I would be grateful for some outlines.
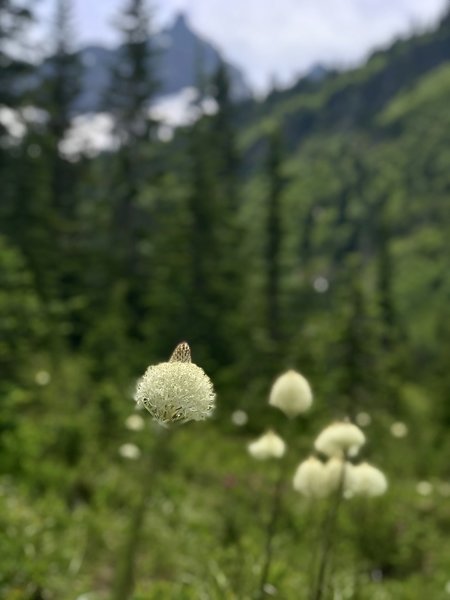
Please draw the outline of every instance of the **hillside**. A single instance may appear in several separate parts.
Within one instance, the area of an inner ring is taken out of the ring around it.
[[[366,130],[377,129],[376,117],[396,95],[413,87],[421,77],[450,60],[450,18],[445,16],[435,30],[403,40],[399,40],[385,50],[379,50],[372,55],[366,64],[351,71],[341,72],[332,71],[326,74],[325,78],[315,82],[306,78],[290,89],[273,93],[261,104],[249,104],[244,111],[244,118],[251,124],[244,138],[244,145],[252,150],[267,127],[273,122],[281,124],[285,133],[287,142],[290,149],[315,132],[346,131],[359,128]]]
[[[0,532],[0,600],[300,600],[416,600],[445,598],[450,593],[450,434],[450,279],[450,109],[450,17],[431,31],[412,36],[374,54],[363,66],[346,72],[323,71],[261,101],[234,102],[226,69],[215,70],[212,112],[195,103],[198,118],[164,139],[149,113],[140,75],[126,79],[117,118],[120,144],[99,154],[81,151],[75,160],[63,152],[70,126],[70,93],[58,102],[43,102],[13,140],[0,130]],[[303,374],[287,373],[288,389],[270,393],[275,377],[293,369]],[[320,431],[332,423],[329,445],[317,442]],[[54,88],[59,93],[68,79],[63,68]],[[10,110],[29,110],[27,94]],[[182,340],[191,346],[193,365],[185,345],[171,355]],[[23,72],[11,63],[11,75]],[[209,377],[217,395],[212,401]]]

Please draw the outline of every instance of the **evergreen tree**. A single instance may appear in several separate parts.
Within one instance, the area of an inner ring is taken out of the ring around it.
[[[268,337],[275,347],[280,340],[282,335],[281,310],[280,304],[281,290],[281,252],[283,232],[282,227],[282,208],[281,204],[284,185],[284,179],[282,173],[282,160],[281,137],[279,130],[274,130],[268,140],[268,153],[266,161],[266,167],[268,183],[268,191],[266,221],[266,250],[265,255],[267,319],[267,327]]]
[[[44,86],[44,105],[49,114],[48,128],[49,134],[49,158],[52,169],[52,191],[53,203],[56,209],[63,218],[72,218],[74,207],[74,168],[60,152],[61,144],[71,124],[71,120],[74,114],[74,104],[80,89],[81,65],[74,50],[74,39],[71,23],[72,0],[56,0],[55,13],[52,36],[52,53],[47,62],[47,74]]]
[[[108,170],[113,169],[111,196],[112,203],[111,214],[110,242],[114,247],[109,266],[114,285],[126,286],[123,296],[128,323],[127,331],[134,337],[141,337],[142,321],[146,317],[147,297],[151,284],[151,267],[147,254],[142,253],[142,245],[151,245],[151,211],[140,202],[144,189],[148,190],[156,183],[157,173],[154,152],[157,124],[150,114],[151,107],[158,89],[150,13],[146,0],[127,0],[119,19],[118,26],[122,39],[118,61],[111,72],[111,85],[104,107],[114,115],[119,147],[113,166],[108,163]]]
[[[74,34],[72,26],[72,0],[56,0],[51,35],[51,53],[45,64],[45,79],[41,90],[37,92],[38,99],[48,114],[48,118],[45,135],[41,141],[41,147],[47,164],[50,205],[49,210],[45,211],[43,206],[38,210],[41,218],[39,226],[46,229],[52,240],[53,251],[48,258],[47,294],[54,303],[54,308],[59,315],[63,314],[65,322],[64,327],[72,342],[76,342],[81,335],[77,316],[73,306],[73,301],[80,283],[81,267],[78,254],[79,244],[79,226],[78,213],[79,207],[78,184],[82,176],[81,167],[82,163],[75,163],[62,153],[61,146],[71,126],[75,103],[80,90],[81,66],[74,47]]]
[[[230,80],[227,68],[224,62],[221,60],[212,79],[212,96],[218,109],[211,119],[211,136],[212,148],[216,154],[217,168],[217,175],[221,183],[221,189],[230,211],[239,210],[238,186],[239,182],[239,159],[234,121],[235,117],[235,111],[231,95],[231,89]]]
[[[18,100],[17,94],[15,92],[14,80],[28,70],[29,66],[25,60],[17,58],[17,49],[23,48],[23,44],[24,34],[27,28],[32,23],[33,15],[28,2],[13,0],[0,0],[0,104],[16,104]],[[15,49],[14,55],[10,50]]]
[[[150,116],[150,109],[159,87],[156,72],[156,52],[154,48],[152,39],[153,33],[150,13],[146,0],[127,0],[118,21],[117,27],[122,39],[117,62],[114,66],[111,75],[111,84],[105,103],[105,107],[113,112],[115,119],[121,146],[133,147],[137,141],[148,141],[154,134],[156,123]]]
[[[239,163],[234,118],[234,108],[230,93],[229,77],[225,65],[221,62],[211,82],[212,95],[216,104],[216,111],[212,116],[202,115],[188,133],[188,144],[190,160],[188,210],[190,221],[189,244],[191,257],[190,282],[191,293],[190,320],[193,324],[193,335],[207,341],[208,349],[205,354],[213,366],[236,364],[244,326],[242,319],[242,299],[245,268],[241,252],[243,231],[240,222],[240,203]],[[197,103],[198,114],[202,114],[202,102],[205,91],[201,86]]]

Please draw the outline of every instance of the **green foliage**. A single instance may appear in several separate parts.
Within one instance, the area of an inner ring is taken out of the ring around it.
[[[304,598],[309,587],[325,504],[305,502],[291,490],[290,475],[311,447],[312,434],[333,417],[369,415],[370,442],[366,454],[390,476],[390,492],[383,500],[343,502],[329,596],[355,599],[443,597],[448,583],[450,470],[448,464],[450,411],[448,271],[450,152],[448,22],[444,19],[436,31],[398,42],[360,68],[272,94],[265,102],[233,106],[223,65],[208,86],[219,110],[176,132],[172,142],[158,141],[156,124],[146,118],[156,87],[144,2],[125,3],[123,60],[108,108],[117,115],[122,146],[116,151],[71,163],[59,150],[68,127],[79,75],[71,59],[68,3],[61,1],[60,22],[67,33],[56,45],[56,71],[34,100],[51,115],[48,123],[31,125],[23,139],[14,143],[1,131],[0,342],[0,599],[103,600],[114,592],[118,598],[252,599],[260,582],[270,495],[277,477],[277,465],[254,465],[244,446],[265,427],[274,426],[288,442],[280,518],[274,539],[269,591],[281,598]],[[132,432],[123,425],[134,408],[132,398],[135,379],[151,363],[167,360],[174,345],[185,338],[191,343],[194,360],[212,376],[218,392],[218,411],[211,423],[194,423],[176,430],[167,448],[145,414],[145,430]],[[279,370],[297,367],[311,380],[316,399],[309,419],[289,424],[266,403],[270,380]],[[30,15],[14,8],[14,19],[0,33],[12,41]],[[118,451],[125,442],[138,445],[142,458],[128,461]],[[236,407],[249,413],[249,422],[239,428],[229,419]],[[390,433],[398,420],[408,427],[404,439]],[[0,26],[4,12],[13,4],[1,3]],[[421,479],[433,485],[416,488]]]

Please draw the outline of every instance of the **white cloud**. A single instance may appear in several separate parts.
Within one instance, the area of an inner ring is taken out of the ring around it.
[[[413,26],[427,26],[435,20],[447,4],[446,0],[150,0],[158,24],[167,23],[179,9],[186,11],[194,28],[217,44],[225,53],[227,57],[243,68],[255,86],[263,89],[273,76],[286,83],[318,62],[346,65],[361,60],[371,49],[388,43],[394,36],[403,35],[409,32]],[[75,15],[79,31],[79,41],[105,40],[109,42],[114,41],[114,33],[111,27],[112,17],[117,14],[125,0],[74,0]],[[47,7],[51,0],[44,0]]]
[[[319,61],[337,64],[348,64],[360,60],[374,47],[388,43],[393,36],[409,32],[414,24],[427,25],[436,19],[446,4],[444,0],[246,0],[164,0],[174,4],[184,4],[189,10],[193,24],[201,32],[217,42],[226,52],[227,56],[243,67],[257,86],[265,86],[272,74],[284,81],[291,80],[293,76],[306,70]]]

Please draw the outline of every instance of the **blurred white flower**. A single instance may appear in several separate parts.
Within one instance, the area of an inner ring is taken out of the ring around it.
[[[143,418],[139,415],[135,414],[132,414],[126,419],[125,424],[126,428],[132,431],[139,431],[143,430],[145,426],[145,422]]]
[[[263,460],[271,458],[280,458],[284,455],[286,448],[285,442],[274,432],[270,430],[259,438],[248,445],[248,451],[253,457],[259,460]]]
[[[302,375],[293,370],[289,370],[277,378],[271,389],[269,400],[269,404],[280,409],[290,418],[292,418],[309,409],[312,403],[313,395],[309,383]]]
[[[141,454],[139,447],[134,444],[130,443],[126,443],[119,447],[119,454],[124,458],[131,460],[136,460],[140,458]]]
[[[396,422],[391,425],[390,430],[391,433],[393,437],[399,438],[403,438],[407,436],[408,432],[408,428],[406,424],[402,422]]]
[[[303,495],[310,498],[322,498],[328,495],[329,489],[326,480],[325,466],[320,460],[315,457],[311,456],[299,465],[295,473],[293,480],[293,485],[294,489]]]
[[[350,487],[355,495],[370,496],[379,496],[384,494],[388,487],[387,479],[382,471],[366,462],[365,462],[353,467],[350,480]]]
[[[200,367],[191,362],[190,351],[187,342],[178,345],[169,361],[149,367],[142,378],[138,382],[135,397],[137,404],[145,407],[157,422],[164,424],[175,422],[186,422],[192,420],[203,420],[211,416],[214,409],[215,394],[211,380]]]
[[[422,496],[427,496],[431,495],[433,491],[433,487],[431,483],[427,481],[421,481],[417,483],[416,488],[417,493]]]
[[[353,457],[356,453],[365,442],[365,437],[363,432],[355,425],[349,422],[335,422],[324,429],[317,438],[314,445],[316,450],[330,457],[341,457],[350,450]]]
[[[246,412],[242,410],[237,410],[232,413],[231,418],[233,424],[239,427],[244,426],[248,421],[248,416]]]
[[[49,372],[44,370],[41,370],[35,373],[35,383],[41,386],[45,386],[49,384],[51,380],[51,377]]]
[[[444,497],[450,497],[450,483],[446,482],[441,482],[438,487],[439,494]]]
[[[445,589],[446,593],[449,594],[450,594],[450,579],[446,584]]]
[[[328,291],[329,287],[329,280],[322,276],[318,276],[320,277],[315,278],[313,282],[313,287],[316,292],[320,293],[324,293]]]
[[[356,419],[355,419],[358,426],[362,427],[366,427],[370,424],[372,420],[370,415],[366,412],[361,412],[357,414]]]
[[[324,466],[325,472],[325,483],[329,493],[335,492],[340,488],[344,495],[348,495],[348,492],[353,492],[352,477],[354,465],[337,457],[331,457]]]

